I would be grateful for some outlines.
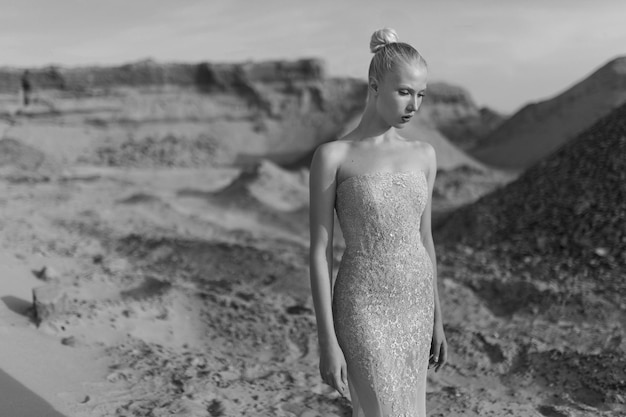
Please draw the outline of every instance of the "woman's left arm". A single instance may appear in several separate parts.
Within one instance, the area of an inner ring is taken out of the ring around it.
[[[437,168],[436,156],[434,148],[430,145],[425,145],[428,164],[427,176],[428,188],[428,200],[421,218],[420,229],[422,243],[430,257],[433,269],[433,286],[434,308],[434,323],[429,363],[429,367],[434,364],[436,373],[446,362],[448,350],[446,338],[444,332],[442,314],[438,291],[437,276],[437,264],[434,244],[432,236],[431,217],[432,197]]]

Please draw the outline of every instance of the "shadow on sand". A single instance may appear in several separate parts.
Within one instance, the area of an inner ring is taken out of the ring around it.
[[[7,308],[17,314],[29,317],[31,312],[32,306],[32,302],[13,296],[4,296],[0,298],[3,301]]]
[[[67,417],[54,409],[50,404],[13,378],[0,369],[0,416],[15,417]]]

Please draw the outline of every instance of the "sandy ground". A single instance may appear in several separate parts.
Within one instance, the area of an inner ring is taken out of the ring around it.
[[[0,381],[23,395],[29,411],[46,406],[68,417],[141,416],[350,416],[349,402],[320,382],[314,316],[308,283],[308,179],[306,171],[287,172],[268,162],[250,173],[229,167],[107,166],[97,158],[98,141],[62,134],[68,130],[91,129],[78,123],[16,118],[4,133],[31,148],[10,145],[17,156],[0,166],[0,333]],[[429,374],[428,407],[430,416],[617,416],[626,414],[620,372],[593,363],[593,349],[613,348],[623,353],[623,316],[571,317],[503,309],[483,291],[466,278],[464,257],[474,256],[470,247],[467,252],[446,257],[440,268],[440,290],[451,354],[449,364],[442,372]],[[445,211],[494,187],[502,177],[442,174],[435,209]],[[572,357],[557,352],[578,342],[589,354]],[[497,280],[497,261],[485,260],[484,279]],[[35,317],[32,306],[33,288],[38,288],[41,316]],[[344,245],[339,232],[336,240],[335,273]],[[40,141],[32,132],[48,132]],[[603,381],[609,386],[606,392],[599,391]]]

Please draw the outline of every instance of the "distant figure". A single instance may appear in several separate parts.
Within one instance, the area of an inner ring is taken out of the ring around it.
[[[25,108],[30,104],[31,100],[32,87],[32,83],[30,79],[30,72],[27,70],[25,70],[21,78],[21,85],[22,103]]]
[[[412,46],[398,41],[397,34],[392,29],[381,29],[372,35],[370,49],[374,54],[369,68],[368,99],[360,124],[351,132],[338,140],[320,145],[314,153],[310,169],[310,277],[318,331],[320,355],[320,371],[323,381],[351,400],[354,417],[380,417],[399,416],[426,417],[426,395],[427,369],[432,366],[437,372],[447,361],[447,348],[438,293],[435,250],[431,232],[432,193],[437,169],[435,151],[429,143],[402,137],[400,132],[417,113],[425,93],[428,73],[425,60]],[[345,248],[333,288],[333,213],[335,209],[345,241]]]

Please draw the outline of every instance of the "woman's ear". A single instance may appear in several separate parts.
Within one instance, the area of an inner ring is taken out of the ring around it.
[[[377,81],[374,77],[370,77],[369,80],[369,87],[373,95],[374,93],[375,97],[378,93],[378,83]]]

